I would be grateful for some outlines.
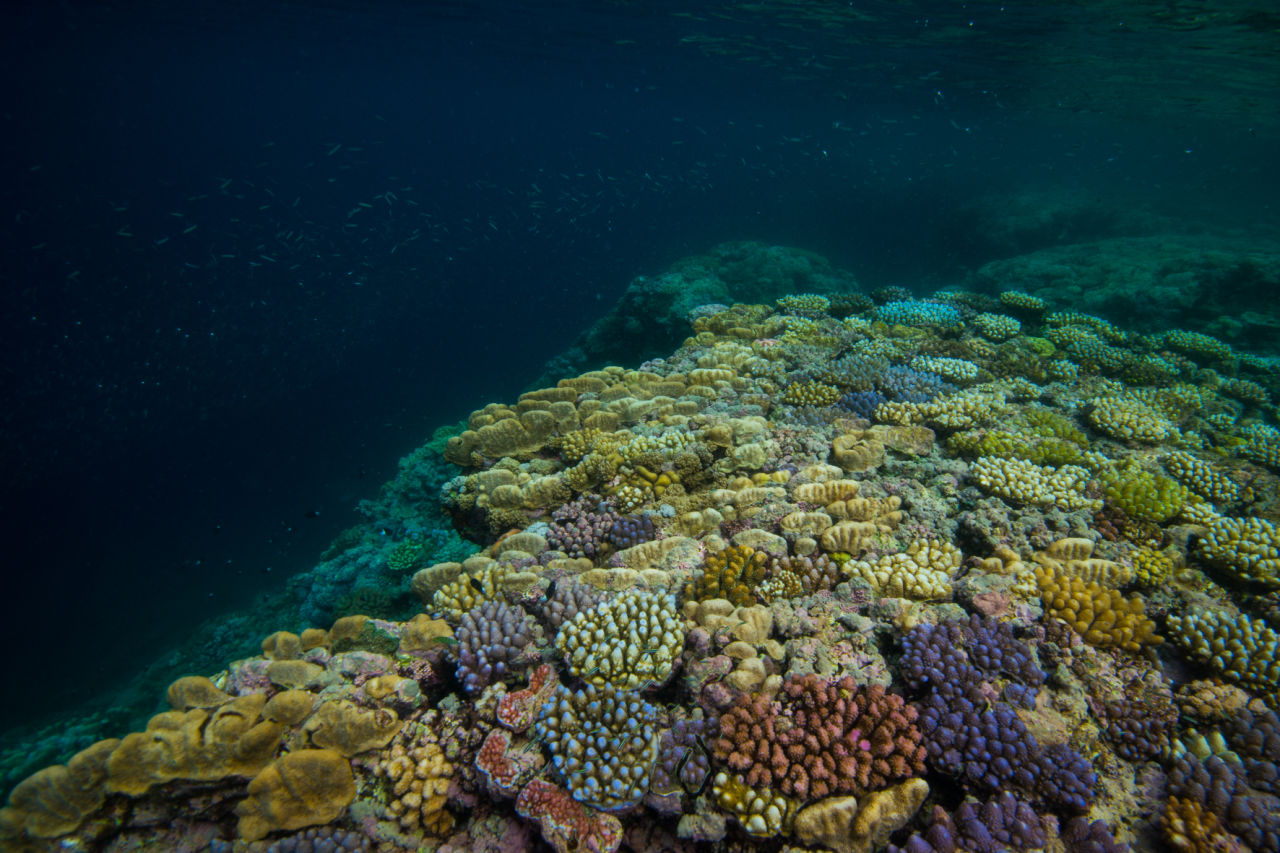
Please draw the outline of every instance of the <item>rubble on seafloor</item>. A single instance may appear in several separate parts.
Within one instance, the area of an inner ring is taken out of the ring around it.
[[[1277,392],[1280,366],[1193,331],[1136,334],[1091,314],[1053,310],[1033,294],[945,292],[924,300],[889,289],[874,293],[790,294],[769,305],[712,305],[694,312],[691,335],[675,353],[637,366],[597,369],[477,410],[442,451],[461,470],[439,497],[458,529],[485,549],[464,562],[428,565],[412,577],[425,612],[403,623],[361,615],[263,640],[261,655],[175,682],[146,730],[99,742],[17,785],[0,817],[3,850],[530,850],[879,850],[1280,850],[1280,682]]]

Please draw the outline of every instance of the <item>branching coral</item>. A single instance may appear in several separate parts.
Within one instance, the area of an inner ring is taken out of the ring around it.
[[[810,675],[786,679],[777,699],[761,694],[744,694],[720,719],[720,735],[711,744],[716,757],[742,776],[750,788],[773,787],[787,796],[809,801],[839,793],[864,793],[922,771],[924,752],[915,723],[916,714],[900,697],[877,686],[858,686],[849,676],[832,683]]]

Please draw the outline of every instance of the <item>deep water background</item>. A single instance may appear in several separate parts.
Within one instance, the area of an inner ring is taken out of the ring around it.
[[[1123,87],[1068,61],[1078,39],[1098,67],[1170,39],[1156,27],[1101,30],[1048,3],[1041,19],[1016,18],[998,4],[865,4],[866,19],[833,20],[830,4],[793,4],[788,22],[663,3],[183,4],[8,4],[0,37],[3,220],[0,224],[0,425],[7,679],[28,701],[0,703],[0,728],[41,720],[51,711],[88,705],[146,662],[162,657],[198,622],[255,600],[311,564],[408,451],[484,402],[511,398],[620,295],[629,281],[725,240],[752,239],[813,249],[854,272],[867,288],[899,283],[925,291],[957,281],[996,251],[971,215],[975,200],[1004,193],[1069,191],[1205,229],[1275,228],[1276,118],[1273,69],[1244,58],[1249,27],[1237,22],[1218,55],[1230,78],[1202,74],[1204,86],[1230,86],[1230,98],[1173,86],[1185,56]]]

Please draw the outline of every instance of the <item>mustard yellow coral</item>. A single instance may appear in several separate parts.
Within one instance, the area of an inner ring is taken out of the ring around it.
[[[735,816],[749,834],[761,837],[772,837],[788,831],[794,818],[796,803],[767,789],[753,790],[739,777],[730,777],[727,773],[718,772],[712,782],[712,793],[718,805]]]
[[[407,833],[424,833],[436,837],[444,836],[453,826],[453,817],[445,808],[448,789],[455,768],[445,756],[430,727],[419,721],[404,729],[386,751],[379,756],[373,771],[388,782],[388,809]]]
[[[788,386],[784,394],[784,401],[789,404],[799,406],[803,405],[821,407],[833,405],[840,398],[840,391],[836,386],[814,381],[799,383],[794,383]]]
[[[755,591],[764,578],[768,557],[766,553],[748,547],[735,545],[707,557],[703,569],[695,580],[686,585],[684,593],[686,600],[704,600],[723,597],[736,605],[743,606],[754,604],[756,600]]]
[[[1130,652],[1138,652],[1143,644],[1158,644],[1164,640],[1155,631],[1155,623],[1146,617],[1143,601],[1137,597],[1127,600],[1116,592],[1042,566],[1036,573],[1046,611],[1051,615],[1066,622],[1090,644],[1102,647],[1115,646]]]

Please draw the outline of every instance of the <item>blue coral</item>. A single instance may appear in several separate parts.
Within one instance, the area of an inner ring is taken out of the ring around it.
[[[954,305],[911,299],[889,302],[876,308],[873,316],[877,319],[890,324],[912,326],[933,326],[948,329],[959,328],[962,324],[961,311]]]
[[[895,402],[923,403],[930,402],[943,393],[955,390],[955,386],[951,385],[935,374],[899,365],[895,365],[885,369],[876,381],[876,386],[885,397]]]
[[[867,420],[871,420],[875,410],[879,405],[886,401],[886,397],[874,390],[849,391],[838,399],[835,405],[837,409]]]
[[[624,549],[656,539],[658,531],[651,517],[647,515],[632,515],[619,518],[613,522],[607,534],[608,541],[616,548]]]
[[[551,751],[553,765],[575,800],[591,807],[609,811],[624,810],[637,804],[648,790],[657,755],[656,708],[637,694],[619,690],[608,683],[602,686],[588,685],[584,690],[572,691],[562,685],[543,707],[535,726],[535,733]]]

